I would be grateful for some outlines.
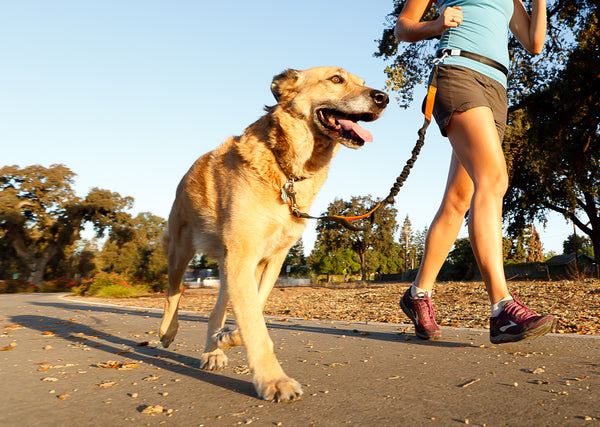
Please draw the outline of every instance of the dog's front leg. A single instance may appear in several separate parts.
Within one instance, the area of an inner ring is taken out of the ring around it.
[[[262,313],[262,309],[258,294],[256,281],[253,274],[255,266],[240,264],[241,257],[230,256],[225,259],[224,271],[225,285],[230,298],[239,331],[243,342],[246,347],[249,365],[253,373],[253,382],[260,398],[267,400],[284,401],[294,400],[302,395],[302,389],[299,383],[286,375],[276,358],[273,349],[273,343],[269,337]]]
[[[287,251],[273,257],[270,261],[261,263],[257,266],[255,274],[256,280],[258,284],[258,294],[261,311],[263,311],[267,299],[278,277],[287,252]],[[222,327],[213,335],[213,339],[216,343],[219,349],[226,350],[242,345],[240,334],[238,329],[231,329],[227,327]]]

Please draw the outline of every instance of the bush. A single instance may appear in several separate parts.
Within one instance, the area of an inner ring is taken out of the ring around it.
[[[148,285],[131,280],[128,276],[123,276],[117,273],[108,273],[102,272],[83,282],[81,286],[74,291],[79,294],[87,294],[93,296],[113,298],[111,297],[133,297],[148,293],[149,289]]]
[[[45,282],[41,290],[43,292],[73,292],[75,287],[77,287],[78,283],[72,280],[64,278],[61,278]]]
[[[12,280],[0,281],[0,293],[23,293],[39,292],[39,287],[25,280],[19,279],[10,279]]]

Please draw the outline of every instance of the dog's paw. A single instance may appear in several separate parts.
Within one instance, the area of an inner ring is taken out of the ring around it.
[[[256,384],[257,392],[260,398],[268,401],[283,402],[292,401],[300,398],[303,394],[301,385],[295,380],[289,377],[285,377],[276,380],[266,381]]]
[[[162,331],[159,334],[160,340],[164,348],[167,348],[173,341],[175,337],[177,332],[177,328],[173,329],[175,330],[171,329],[167,330],[164,334]]]
[[[228,363],[228,358],[221,349],[217,349],[211,352],[206,352],[202,354],[201,358],[200,369],[207,370],[216,370],[223,369]]]
[[[212,337],[218,348],[222,350],[226,350],[242,345],[241,337],[237,329],[233,330],[228,327],[223,327],[215,332]]]
[[[159,332],[159,337],[163,347],[167,348],[173,341],[177,333],[178,329],[178,319],[176,315],[169,321],[165,317],[160,325]]]

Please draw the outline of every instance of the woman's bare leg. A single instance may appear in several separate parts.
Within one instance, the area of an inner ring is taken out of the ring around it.
[[[462,113],[455,113],[446,131],[459,161],[473,181],[474,189],[469,216],[469,234],[471,245],[486,287],[491,303],[497,302],[509,295],[504,274],[502,242],[502,200],[508,185],[507,167],[491,110],[486,107],[477,107]]]
[[[464,220],[465,214],[469,208],[473,192],[473,183],[453,151],[451,160],[445,192],[440,206],[427,234],[423,259],[414,284],[421,289],[432,291],[436,278],[456,239]]]

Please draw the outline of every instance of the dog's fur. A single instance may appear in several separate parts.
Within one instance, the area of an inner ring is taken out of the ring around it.
[[[350,129],[343,130],[336,120],[341,117],[367,121],[375,120],[382,114],[388,102],[387,94],[364,86],[362,80],[340,68],[320,67],[301,71],[287,70],[273,79],[271,89],[277,101],[275,106],[266,108],[267,113],[245,130],[242,136],[228,138],[221,146],[199,158],[183,178],[179,185],[169,219],[165,242],[168,258],[169,285],[160,332],[161,341],[166,348],[174,339],[178,326],[177,310],[181,294],[180,285],[185,270],[196,250],[219,261],[221,286],[217,302],[209,318],[206,347],[202,357],[202,368],[210,370],[220,369],[228,363],[223,350],[244,344],[258,395],[263,399],[282,401],[292,400],[302,395],[301,385],[286,375],[276,359],[262,314],[262,310],[288,251],[299,239],[306,225],[306,220],[295,217],[281,196],[282,187],[293,178],[299,210],[305,211],[309,209],[326,178],[329,165],[341,144],[350,148],[358,148],[366,142]],[[231,302],[238,329],[231,330],[224,328],[226,305]]]

